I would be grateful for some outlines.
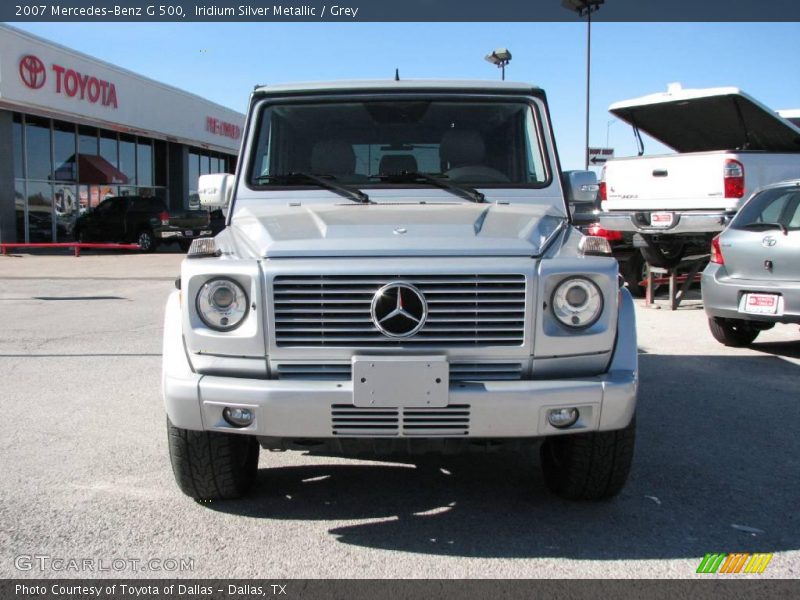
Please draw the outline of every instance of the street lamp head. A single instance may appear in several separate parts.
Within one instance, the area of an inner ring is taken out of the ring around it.
[[[485,56],[485,60],[499,67],[505,66],[511,61],[512,55],[510,51],[506,48],[498,48],[493,51]]]
[[[606,0],[562,0],[562,6],[567,9],[578,13],[579,16],[583,16],[588,13],[597,11],[604,2]]]

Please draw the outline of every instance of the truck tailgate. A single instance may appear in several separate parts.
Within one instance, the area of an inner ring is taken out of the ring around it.
[[[205,210],[191,210],[185,211],[170,212],[169,221],[169,225],[182,229],[194,229],[205,228],[209,226],[209,212]]]
[[[647,210],[658,209],[679,210],[726,209],[737,204],[738,199],[724,198],[723,168],[726,159],[735,156],[724,152],[710,152],[615,159],[608,162],[605,167],[605,176],[607,199],[603,204],[603,210]]]

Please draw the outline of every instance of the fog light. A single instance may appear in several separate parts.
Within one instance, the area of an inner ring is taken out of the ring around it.
[[[250,409],[242,408],[236,408],[226,407],[223,411],[223,417],[227,423],[234,427],[240,428],[249,426],[254,421],[254,413]]]
[[[553,409],[548,411],[548,422],[553,426],[560,429],[567,428],[575,424],[579,417],[579,412],[577,408],[563,408],[561,409]]]

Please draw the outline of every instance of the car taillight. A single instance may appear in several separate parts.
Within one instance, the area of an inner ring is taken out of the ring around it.
[[[162,225],[167,226],[165,225],[169,225],[169,215],[168,211],[163,211],[159,214],[159,218],[160,220]]]
[[[731,159],[727,159],[724,164],[723,174],[724,186],[724,198],[740,198],[744,196],[744,167],[739,161]]]
[[[605,167],[603,167],[601,172],[601,176],[599,184],[599,198],[602,202],[607,200],[607,190],[605,178]]]
[[[619,241],[623,239],[623,235],[621,231],[615,231],[607,230],[603,228],[598,224],[593,224],[587,228],[587,234],[591,236],[602,237],[609,241]]]
[[[722,252],[721,252],[719,236],[717,236],[712,239],[711,246],[711,253],[710,262],[722,265],[724,264],[724,258]]]

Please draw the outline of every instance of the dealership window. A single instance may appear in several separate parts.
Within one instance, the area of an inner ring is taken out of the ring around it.
[[[78,143],[79,153],[81,154],[94,156],[98,155],[98,142],[97,131],[94,127],[80,126],[79,129]]]
[[[77,181],[76,155],[76,146],[75,125],[56,121],[53,125],[53,135],[54,179],[61,181]]]
[[[13,151],[14,175],[16,179],[22,179],[24,176],[24,160],[23,141],[22,118],[21,114],[15,113],[13,117],[12,133]]]
[[[111,165],[116,168],[119,164],[118,157],[118,145],[117,134],[113,132],[101,131],[100,135],[99,144],[100,156]]]
[[[167,164],[167,145],[164,141],[154,140],[154,182],[157,187],[167,187],[167,175],[168,171]]]
[[[28,179],[46,180],[50,179],[52,174],[51,155],[51,136],[49,120],[32,117],[27,117],[25,129],[25,143],[27,158],[27,175]]]
[[[227,168],[228,157],[218,153],[196,149],[196,151],[190,151],[188,155],[189,191],[188,198],[184,199],[184,207],[192,209],[199,208],[199,197],[197,193],[198,180],[201,175],[230,172]]]
[[[150,141],[139,138],[137,145],[137,177],[136,181],[139,186],[152,186],[153,182],[153,149]]]
[[[200,173],[200,155],[196,153],[190,152],[188,156],[188,175],[189,191],[188,198],[184,198],[184,208],[199,208],[199,197],[197,192],[198,186],[198,180]]]
[[[74,185],[60,185],[56,184],[53,190],[53,203],[56,225],[56,231],[57,239],[62,241],[73,237],[75,224],[79,211],[78,188]]]
[[[29,242],[53,242],[53,207],[52,184],[44,182],[31,181],[27,182],[27,206]]]
[[[33,242],[69,241],[73,239],[76,221],[80,214],[96,206],[105,198],[120,195],[136,195],[159,198],[166,203],[169,178],[168,143],[162,140],[111,131],[85,125],[14,112],[12,124],[12,156],[14,171],[14,205],[17,240]],[[227,172],[236,157],[200,148],[189,148],[189,193],[182,200],[185,207],[199,208],[197,184],[200,174]]]
[[[26,233],[27,229],[26,224],[26,205],[25,182],[21,180],[16,180],[15,184],[14,199],[16,219],[16,234],[18,242],[27,242],[28,240]]]
[[[119,169],[128,179],[128,183],[134,184],[136,177],[136,145],[134,136],[121,135],[119,143]]]

